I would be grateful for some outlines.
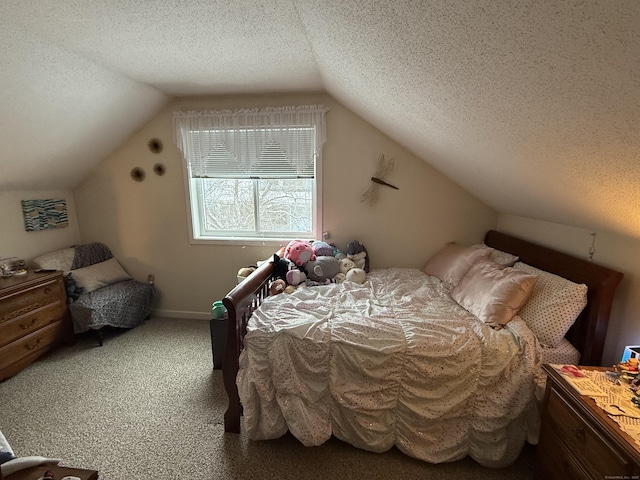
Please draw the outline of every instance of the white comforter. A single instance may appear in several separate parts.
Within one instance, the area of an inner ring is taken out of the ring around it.
[[[469,455],[484,466],[499,467],[509,464],[517,457],[527,437],[528,420],[534,409],[534,387],[540,371],[538,345],[533,334],[519,317],[515,317],[503,330],[493,330],[457,304],[440,280],[413,269],[373,270],[363,285],[348,282],[326,286],[300,288],[290,295],[283,294],[268,298],[249,321],[237,382],[244,413],[244,426],[251,439],[278,438],[288,430],[306,446],[320,445],[332,435],[357,447],[377,452],[385,451],[394,446],[412,457],[436,463],[456,460]]]

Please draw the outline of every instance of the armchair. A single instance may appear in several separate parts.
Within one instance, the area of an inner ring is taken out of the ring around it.
[[[90,243],[48,253],[33,259],[35,268],[60,270],[64,271],[70,312],[75,333],[81,333],[91,329],[95,331],[99,345],[103,344],[102,327],[132,328],[143,322],[150,314],[157,298],[157,292],[151,280],[146,283],[132,279],[124,270],[107,246],[101,243]]]

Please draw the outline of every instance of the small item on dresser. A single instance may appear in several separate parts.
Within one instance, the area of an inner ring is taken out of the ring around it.
[[[575,366],[573,365],[564,365],[560,370],[560,372],[566,375],[576,378],[584,378],[585,376],[586,375]]]
[[[55,480],[55,475],[52,471],[48,470],[43,474],[42,480]]]
[[[634,374],[639,373],[640,371],[638,359],[633,357],[628,359],[628,360],[624,362],[620,362],[615,368],[623,372],[628,372]]]

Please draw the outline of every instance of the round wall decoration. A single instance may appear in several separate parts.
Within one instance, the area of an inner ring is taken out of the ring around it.
[[[163,151],[163,144],[161,140],[157,138],[153,138],[149,140],[148,145],[149,150],[153,153],[158,154]]]
[[[142,182],[144,179],[146,175],[143,169],[139,167],[136,167],[131,170],[130,175],[133,180],[137,182]]]
[[[153,170],[157,175],[161,176],[165,174],[166,172],[166,168],[163,164],[159,163],[156,163],[153,168]]]

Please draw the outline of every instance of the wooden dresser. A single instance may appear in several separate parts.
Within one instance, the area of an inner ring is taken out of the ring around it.
[[[0,381],[14,375],[61,342],[73,340],[73,331],[67,307],[66,294],[62,272],[48,272],[36,273],[30,270],[26,275],[0,278]]]
[[[548,377],[542,415],[542,419],[539,443],[537,448],[536,479],[627,479],[640,478],[640,453],[633,440],[589,397],[580,395],[552,366],[543,365]]]

